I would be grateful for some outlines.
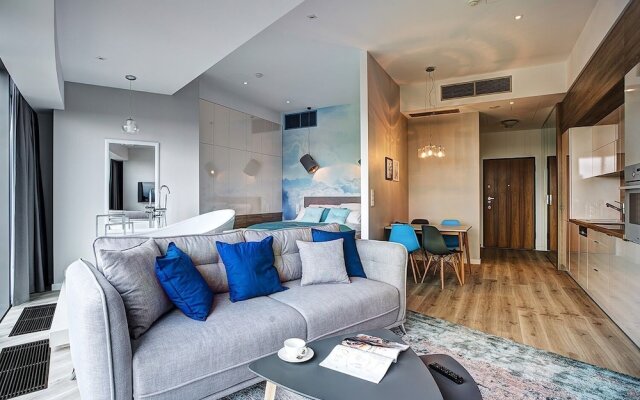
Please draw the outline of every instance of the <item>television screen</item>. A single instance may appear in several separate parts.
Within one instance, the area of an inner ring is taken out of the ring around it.
[[[138,182],[138,202],[140,203],[155,202],[155,182]]]

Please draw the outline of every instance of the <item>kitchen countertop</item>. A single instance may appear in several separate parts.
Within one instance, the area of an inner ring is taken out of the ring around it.
[[[624,223],[619,221],[614,222],[609,220],[590,220],[570,219],[569,221],[578,225],[612,236],[622,239],[624,238],[624,229],[619,229],[612,227],[605,227],[609,224],[613,224],[624,225]]]

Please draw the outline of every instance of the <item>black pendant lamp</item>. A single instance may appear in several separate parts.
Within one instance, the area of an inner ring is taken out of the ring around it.
[[[313,174],[318,170],[320,166],[319,165],[313,157],[309,154],[310,152],[310,128],[308,128],[308,153],[304,154],[300,159],[301,164],[302,164],[305,169],[309,174]]]

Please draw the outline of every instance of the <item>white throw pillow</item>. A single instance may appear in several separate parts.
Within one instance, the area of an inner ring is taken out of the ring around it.
[[[346,223],[349,224],[361,224],[361,212],[352,210],[348,216],[346,220]]]
[[[350,283],[345,264],[343,244],[344,239],[322,242],[308,242],[296,240],[301,260],[302,268],[301,286],[328,283]]]

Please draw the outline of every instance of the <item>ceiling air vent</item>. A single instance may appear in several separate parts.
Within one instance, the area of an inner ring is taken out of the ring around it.
[[[452,114],[458,113],[461,111],[458,109],[449,109],[445,110],[431,111],[414,113],[408,114],[413,118],[439,115]]]
[[[299,113],[285,115],[285,130],[302,128],[313,127],[317,126],[317,111],[315,110],[313,111],[307,111]]]
[[[511,75],[506,77],[503,77],[448,85],[443,85],[441,88],[441,100],[449,100],[458,98],[469,97],[492,94],[510,92],[512,91],[512,79]]]

